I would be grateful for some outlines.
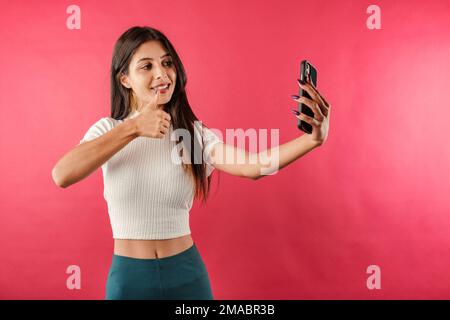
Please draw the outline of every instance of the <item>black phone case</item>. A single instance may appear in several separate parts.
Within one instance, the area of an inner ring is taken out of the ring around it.
[[[306,60],[302,60],[300,66],[300,80],[307,82],[306,81],[308,73],[311,78],[312,83],[317,87],[317,70]],[[302,120],[298,119],[297,128],[309,134],[313,133],[312,132],[312,126],[308,123]],[[309,107],[302,103],[298,103],[298,111],[307,115],[314,118],[314,113]],[[311,97],[306,90],[299,88],[299,97],[303,96],[311,100]]]

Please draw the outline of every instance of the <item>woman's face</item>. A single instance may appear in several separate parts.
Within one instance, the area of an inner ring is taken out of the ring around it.
[[[168,88],[164,90],[160,90],[160,95],[157,105],[161,107],[169,101],[173,93],[176,82],[176,70],[172,58],[164,48],[159,41],[148,41],[139,46],[137,50],[133,56],[129,66],[129,72],[128,76],[122,75],[120,79],[122,84],[127,88],[131,88],[137,104],[130,107],[134,109],[140,110],[145,102],[150,101],[152,96],[156,93],[156,87],[162,84],[169,84]]]

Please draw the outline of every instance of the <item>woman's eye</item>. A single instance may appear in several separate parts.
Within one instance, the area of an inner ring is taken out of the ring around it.
[[[165,62],[167,66],[170,66],[174,63],[171,61],[167,61]],[[148,70],[148,67],[151,67],[151,64],[148,64],[144,66],[143,69],[144,69]]]

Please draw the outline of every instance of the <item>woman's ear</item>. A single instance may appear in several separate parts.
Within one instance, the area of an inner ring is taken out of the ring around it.
[[[121,73],[120,77],[120,81],[123,86],[129,89],[131,88],[130,84],[129,83],[128,78],[125,74]]]

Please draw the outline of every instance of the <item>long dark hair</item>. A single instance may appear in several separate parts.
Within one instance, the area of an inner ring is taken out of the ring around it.
[[[111,117],[117,120],[122,120],[126,118],[131,110],[131,104],[132,94],[131,89],[124,87],[119,80],[122,73],[128,76],[129,65],[134,54],[140,45],[148,41],[159,41],[162,45],[172,56],[177,75],[174,92],[169,102],[165,104],[164,111],[170,114],[173,130],[180,128],[188,130],[191,138],[190,145],[187,145],[187,141],[182,141],[188,151],[193,149],[189,146],[194,146],[194,152],[190,152],[191,163],[187,165],[183,163],[183,167],[189,171],[194,181],[195,190],[194,194],[196,198],[202,198],[205,203],[209,193],[211,181],[211,175],[206,177],[206,166],[203,156],[203,148],[200,153],[196,151],[200,148],[194,134],[194,121],[199,121],[192,110],[188,101],[185,89],[187,81],[187,77],[182,63],[176,51],[171,43],[163,33],[156,29],[146,26],[140,27],[135,25],[122,34],[115,44],[112,58],[110,79],[111,83]],[[201,162],[198,158],[201,153]],[[202,146],[204,146],[202,134]]]

